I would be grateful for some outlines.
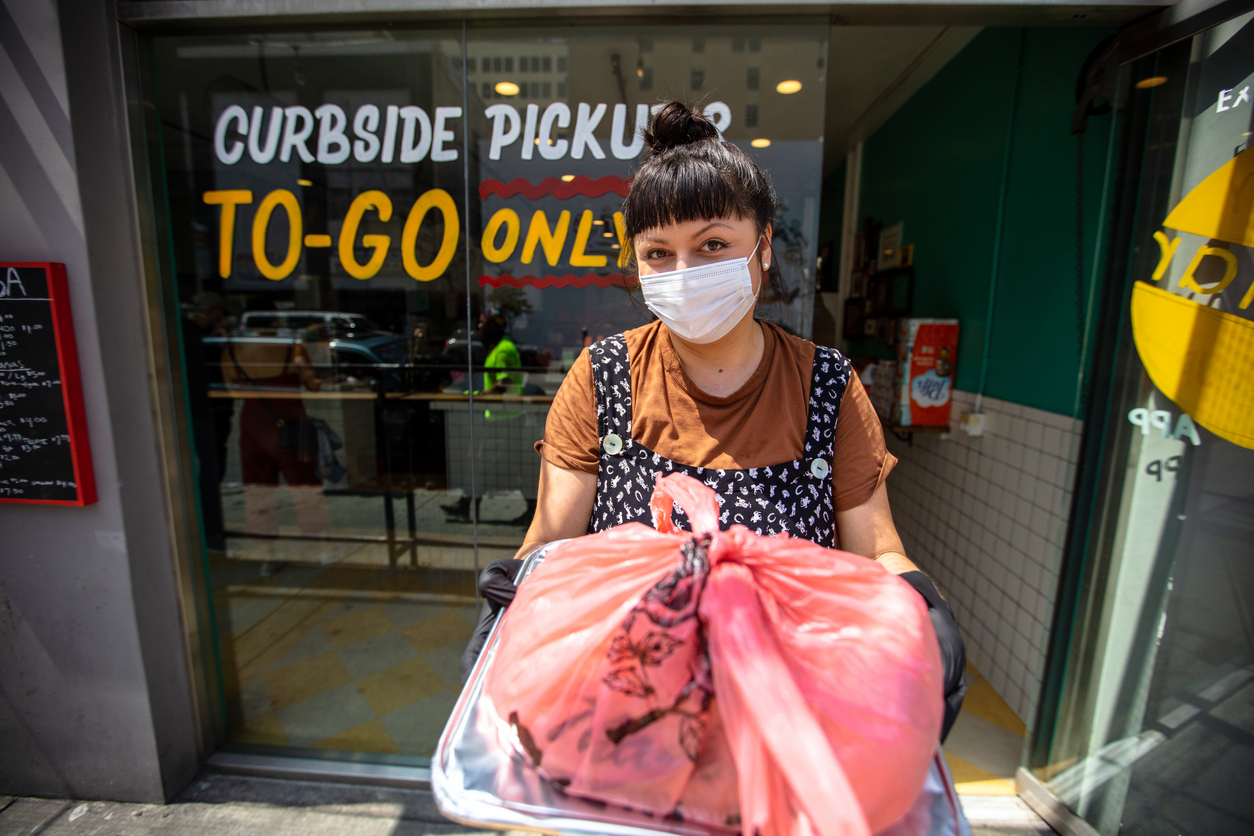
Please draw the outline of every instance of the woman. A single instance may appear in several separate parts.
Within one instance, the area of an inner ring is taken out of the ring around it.
[[[310,391],[318,391],[322,386],[303,344],[286,339],[230,340],[223,351],[222,370],[224,381],[230,390],[250,390],[239,415],[239,442],[245,505],[246,529],[250,534],[271,535],[279,531],[280,497],[280,474],[287,485],[302,534],[323,535],[329,527],[329,514],[316,465],[318,453],[317,431],[310,421],[301,399],[302,385]],[[262,575],[270,575],[279,564],[273,539],[262,539]],[[317,551],[318,562],[327,563],[335,555],[328,543],[320,542]],[[267,333],[276,333],[277,322],[269,322]]]
[[[622,211],[645,302],[660,320],[592,345],[575,363],[552,403],[543,440],[536,445],[542,461],[536,513],[518,558],[551,541],[588,534],[631,521],[651,522],[649,500],[658,475],[683,471],[717,490],[723,525],[741,524],[761,535],[786,533],[874,559],[918,588],[957,644],[947,654],[948,691],[961,700],[962,650],[952,619],[931,583],[908,558],[893,523],[884,481],[897,461],[885,448],[880,422],[845,358],[833,349],[816,346],[753,317],[754,305],[772,261],[771,239],[776,199],[768,179],[742,151],[720,139],[714,125],[684,104],[672,101],[658,112],[644,138],[650,153],[634,180]]]
[[[537,513],[519,557],[552,540],[581,535],[633,520],[649,521],[648,502],[657,473],[684,471],[717,489],[725,524],[741,523],[760,534],[786,533],[874,558],[896,573],[914,571],[894,527],[883,481],[897,461],[885,448],[879,421],[844,357],[832,349],[817,347],[753,316],[754,303],[772,261],[771,238],[776,199],[768,179],[738,148],[722,141],[709,120],[674,101],[659,111],[645,137],[650,153],[633,182],[623,212],[644,298],[660,320],[595,344],[577,360],[555,398],[538,451],[542,457]]]

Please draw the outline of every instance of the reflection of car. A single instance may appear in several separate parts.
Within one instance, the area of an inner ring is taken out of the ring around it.
[[[393,335],[375,332],[367,336],[352,339],[338,338],[323,342],[303,342],[290,336],[263,336],[241,335],[230,337],[210,337],[205,339],[206,357],[217,357],[217,351],[225,350],[229,344],[248,344],[303,345],[314,367],[315,375],[325,383],[345,383],[350,378],[365,382],[382,377],[389,391],[398,388],[403,378],[402,368],[408,361],[407,347],[404,338]]]
[[[337,337],[359,336],[382,332],[366,315],[343,312],[293,311],[249,311],[242,314],[239,328],[244,331],[272,330],[295,337],[311,326],[322,326],[326,328],[328,336]]]

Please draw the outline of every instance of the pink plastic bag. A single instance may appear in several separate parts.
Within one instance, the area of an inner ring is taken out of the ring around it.
[[[660,479],[651,501],[656,530],[634,522],[556,548],[522,586],[508,611],[484,693],[538,770],[572,794],[750,835],[867,834],[885,828],[905,813],[921,789],[937,744],[943,711],[942,662],[923,599],[906,583],[867,559],[785,536],[759,537],[740,525],[719,533],[715,493],[690,477],[677,474]],[[694,533],[675,530],[670,513],[674,502],[687,511]]]

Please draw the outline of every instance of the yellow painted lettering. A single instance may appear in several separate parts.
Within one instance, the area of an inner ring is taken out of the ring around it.
[[[512,255],[520,237],[521,222],[517,212],[511,209],[505,208],[497,211],[490,219],[484,231],[481,242],[481,248],[485,259],[493,263],[502,263]],[[506,231],[505,242],[498,248],[495,243],[502,226]]]
[[[614,212],[613,219],[620,248],[617,264],[620,268],[626,267],[630,264],[631,254],[628,237],[626,231],[624,215],[620,212]]]
[[[1169,241],[1163,231],[1156,231],[1153,235],[1154,240],[1159,244],[1161,252],[1160,260],[1152,275],[1153,281],[1158,281],[1165,273],[1172,258],[1182,239],[1178,237]]]
[[[377,210],[381,221],[386,222],[391,219],[393,208],[390,198],[380,190],[369,190],[357,196],[350,206],[342,225],[338,245],[338,254],[345,271],[354,278],[362,280],[374,277],[382,267],[390,241],[389,235],[369,234],[362,237],[362,244],[375,250],[365,265],[357,262],[355,254],[355,241],[360,224],[366,211],[372,208]]]
[[[267,194],[258,207],[252,226],[252,245],[254,261],[262,275],[268,279],[278,281],[286,278],[295,268],[300,259],[302,239],[302,216],[299,203],[291,191],[284,189],[278,189]],[[266,234],[271,215],[276,208],[280,206],[286,210],[289,222],[289,237],[287,250],[284,260],[277,266],[268,261],[265,249]]]
[[[404,227],[402,239],[402,252],[404,267],[408,275],[416,280],[426,282],[439,278],[449,266],[455,253],[459,237],[459,217],[456,205],[448,192],[442,189],[432,189],[421,195],[412,208]],[[433,261],[426,268],[418,263],[415,248],[419,231],[426,214],[433,208],[438,209],[443,217],[443,237],[441,245]]]
[[[222,190],[204,192],[203,203],[210,205],[218,205],[222,207],[220,215],[219,276],[225,278],[230,277],[233,254],[233,238],[235,218],[235,207],[239,204],[251,204],[253,197],[251,190]]]
[[[1209,295],[1222,291],[1232,282],[1237,272],[1237,260],[1234,254],[1226,249],[1208,246],[1201,246],[1179,281],[1179,285],[1199,294]],[[1225,274],[1220,281],[1204,288],[1197,282],[1194,273],[1204,257],[1209,255],[1222,258],[1226,264]]]
[[[558,263],[570,225],[571,213],[567,210],[561,211],[556,228],[552,231],[548,224],[547,216],[543,210],[538,210],[533,215],[523,248],[522,259],[523,263],[529,264],[533,261],[537,244],[543,248],[546,260],[551,267]]]
[[[1250,287],[1242,298],[1239,303],[1239,308],[1246,309],[1254,302],[1254,282],[1252,282]]]
[[[603,255],[586,255],[586,249],[592,228],[593,214],[591,210],[585,210],[581,216],[571,254],[570,265],[578,267],[604,267],[608,261],[607,257]]]

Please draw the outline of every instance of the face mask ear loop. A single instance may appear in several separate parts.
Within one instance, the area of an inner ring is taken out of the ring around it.
[[[761,275],[761,280],[757,291],[754,295],[756,305],[758,300],[766,286],[768,279],[768,272],[769,268],[763,265],[761,258],[758,258]],[[750,255],[749,260],[758,252],[766,234],[762,234]]]

